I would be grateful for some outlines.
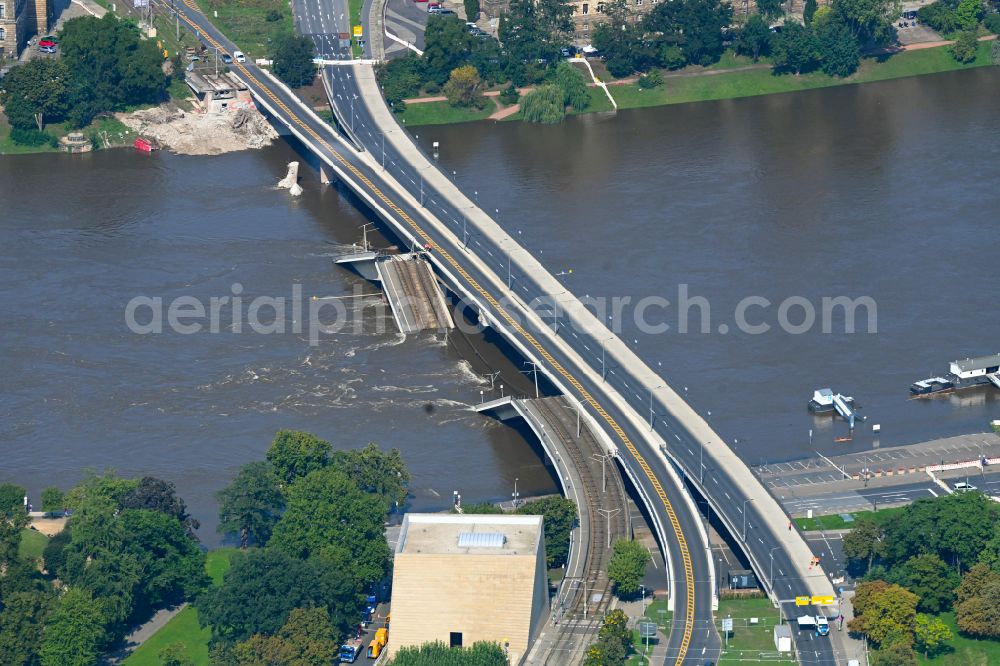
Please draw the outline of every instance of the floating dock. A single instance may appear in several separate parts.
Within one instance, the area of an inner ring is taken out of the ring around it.
[[[836,394],[829,388],[824,388],[815,391],[812,399],[808,404],[809,410],[815,414],[827,414],[835,412],[847,421],[850,429],[854,429],[856,414],[853,397]]]

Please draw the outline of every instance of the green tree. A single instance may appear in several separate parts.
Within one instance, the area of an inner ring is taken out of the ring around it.
[[[224,641],[240,641],[249,639],[254,634],[274,635],[286,623],[293,609],[326,605],[323,582],[315,566],[273,549],[250,549],[233,556],[230,569],[225,575],[221,586],[212,587],[196,600],[200,624],[212,627],[213,636]]]
[[[868,516],[862,516],[855,523],[853,529],[843,537],[843,552],[848,561],[848,566],[856,572],[866,573],[870,570],[876,558],[882,554],[885,532],[875,520]],[[864,564],[863,569],[858,565]]]
[[[918,609],[924,612],[936,614],[950,607],[955,597],[955,590],[960,581],[954,571],[935,554],[923,554],[911,558],[892,570],[892,580],[917,595],[920,599]]]
[[[269,545],[294,557],[304,558],[319,555],[341,565],[344,574],[351,574],[363,583],[377,582],[386,575],[392,557],[384,533],[385,504],[380,496],[363,492],[343,471],[332,466],[313,472],[292,484],[287,493],[287,509],[275,527]]]
[[[708,65],[717,61],[723,52],[723,29],[732,24],[733,10],[731,3],[718,0],[675,0],[671,2],[658,3],[643,21],[644,29],[650,33],[659,35],[661,41],[680,47],[689,63],[703,65]]]
[[[644,67],[643,56],[640,50],[641,42],[641,26],[631,19],[631,11],[626,0],[610,0],[604,4],[605,20],[597,25],[593,34],[593,44],[602,54],[607,64],[608,69],[612,76],[619,77],[627,76]]]
[[[424,60],[408,50],[405,56],[394,58],[385,63],[376,64],[376,74],[387,102],[394,106],[396,104],[407,98],[414,97],[419,93],[425,77]]]
[[[959,34],[955,41],[950,48],[951,54],[956,61],[963,63],[970,63],[976,59],[978,50],[978,38],[976,33],[972,31],[967,31]]]
[[[330,443],[306,432],[285,430],[279,430],[266,454],[266,458],[273,466],[280,481],[285,484],[291,484],[297,479],[324,467],[328,464],[332,447]]]
[[[613,581],[616,594],[622,598],[629,598],[638,594],[643,576],[647,565],[651,558],[649,551],[638,542],[624,539],[619,539],[614,542],[612,555],[608,564],[608,576]]]
[[[903,640],[889,644],[871,653],[870,662],[871,666],[917,666],[917,662],[916,655],[910,642]]]
[[[340,469],[357,484],[362,491],[379,495],[385,500],[387,510],[404,505],[407,497],[410,475],[403,460],[399,449],[394,448],[384,452],[374,443],[368,443],[364,448],[339,451],[334,452],[331,458],[331,465]]]
[[[158,652],[157,656],[159,660],[160,666],[194,666],[192,661],[186,657],[186,647],[185,643],[178,641],[165,646]]]
[[[854,73],[860,64],[860,51],[858,43],[851,30],[838,17],[831,20],[825,21],[816,26],[815,31],[819,49],[820,64],[823,72],[831,76],[846,77]]]
[[[284,508],[284,498],[278,487],[278,478],[272,463],[265,461],[254,461],[243,466],[230,484],[215,495],[219,505],[219,533],[239,533],[240,547],[245,550],[251,537],[256,545],[264,546],[268,541],[274,526],[279,519]]]
[[[577,509],[575,503],[571,500],[556,496],[552,496],[526,503],[517,509],[517,513],[525,515],[543,515],[543,521],[547,566],[551,568],[560,567],[565,563],[568,556],[570,543],[570,535],[576,523],[577,517]]]
[[[22,487],[8,483],[0,484],[0,517],[9,517],[20,514],[24,514],[24,498],[26,495],[26,490]],[[3,83],[6,85],[6,78]]]
[[[810,26],[813,18],[817,10],[817,4],[816,0],[806,0],[803,12],[803,21],[805,25]]]
[[[758,11],[763,16],[768,19],[773,19],[782,16],[784,13],[784,4],[782,0],[757,0],[756,4]]]
[[[474,22],[478,20],[480,11],[480,4],[479,0],[464,0],[464,8],[466,13],[467,21]]]
[[[793,21],[786,21],[782,30],[771,43],[776,67],[781,70],[790,71],[797,75],[805,71],[809,71],[815,67],[820,57],[819,45],[813,32],[801,24]]]
[[[55,603],[55,599],[49,591],[32,590],[17,592],[3,596],[0,601],[0,655],[3,655],[3,663],[19,666],[37,666],[40,658],[39,651],[43,637],[43,626]]]
[[[473,53],[475,39],[461,20],[456,16],[429,15],[425,31],[424,68],[426,78],[442,86],[447,81],[452,71],[466,64]]]
[[[886,585],[880,581],[874,581],[883,585],[877,585],[866,582],[859,585],[855,595],[855,601],[864,586],[871,586],[875,589],[864,595],[865,600],[861,607],[854,605],[855,616],[849,623],[849,630],[864,634],[877,645],[890,642],[893,637],[909,636],[911,644],[916,618],[916,609],[919,599],[916,595],[897,585]]]
[[[752,14],[740,31],[735,46],[737,53],[751,57],[756,62],[763,55],[767,55],[770,51],[772,36],[769,27],[760,14]]]
[[[148,475],[139,479],[138,484],[126,492],[119,502],[119,508],[124,510],[131,509],[145,509],[160,512],[177,520],[184,526],[190,536],[194,538],[194,532],[200,526],[199,522],[187,513],[185,501],[177,495],[175,484]]]
[[[529,122],[548,124],[560,123],[565,115],[564,98],[562,90],[556,84],[547,84],[540,86],[523,96],[521,103],[521,111],[525,120]]]
[[[13,98],[18,98],[27,103],[30,108],[34,122],[30,126],[14,125],[24,129],[36,127],[39,131],[43,131],[46,119],[55,120],[62,118],[69,109],[70,97],[70,72],[61,60],[43,58],[30,60],[24,64],[11,69],[0,85],[0,103],[7,105]]]
[[[44,636],[40,650],[42,666],[92,666],[97,662],[105,635],[104,630],[104,619],[98,606],[88,591],[78,588],[72,588],[66,592],[50,615],[44,629]]]
[[[925,614],[918,614],[915,621],[914,633],[915,639],[915,647],[928,658],[941,652],[947,647],[946,643],[953,638],[953,634],[947,625],[939,618],[929,616]]]
[[[268,664],[288,664],[292,666],[328,666],[331,656],[337,652],[338,644],[327,609],[323,607],[295,608],[289,614],[288,619],[276,635],[270,636],[256,634],[247,641],[236,644],[234,651],[238,662],[242,665],[253,666]]]
[[[955,15],[960,28],[965,31],[975,31],[985,14],[984,8],[981,0],[961,0],[955,10]]]
[[[502,90],[499,96],[499,99],[503,104],[510,105],[517,104],[520,98],[520,94],[517,88],[513,82],[512,82]]]
[[[405,646],[400,648],[388,663],[391,666],[507,666],[508,658],[503,649],[498,643],[479,641],[469,647],[459,648],[451,648],[439,641],[415,646]]]
[[[119,507],[122,499],[128,492],[138,485],[138,480],[120,478],[112,469],[100,474],[90,470],[84,470],[84,480],[70,489],[67,493],[64,500],[67,507],[76,513],[98,507],[112,511]]]
[[[41,494],[42,504],[41,510],[47,512],[52,512],[59,511],[64,508],[64,503],[65,493],[60,489],[56,487],[48,487],[43,489]]]
[[[150,510],[125,510],[118,516],[126,537],[124,552],[134,556],[142,571],[138,593],[138,603],[145,608],[154,608],[177,603],[194,596],[209,583],[205,571],[205,554],[177,519],[162,512]]]
[[[977,637],[990,638],[1000,637],[1000,606],[996,603],[1000,590],[1000,575],[983,564],[977,564],[967,572],[957,590],[955,607],[957,624],[961,633]]]
[[[486,100],[482,92],[482,81],[476,68],[470,65],[464,65],[453,70],[443,88],[444,93],[450,105],[460,107],[485,108]]]
[[[565,61],[560,61],[556,68],[556,83],[563,92],[564,105],[569,106],[578,112],[586,109],[590,102],[590,97],[585,79],[580,71],[573,65]]]
[[[849,28],[859,43],[864,43],[870,40],[880,43],[885,43],[893,37],[892,23],[900,16],[901,6],[900,0],[833,0],[833,10]]]
[[[288,34],[279,38],[274,49],[274,63],[273,68],[276,75],[289,86],[296,88],[311,84],[316,76],[316,65],[312,62],[315,55],[315,45],[311,37]]]
[[[72,75],[72,103],[68,115],[71,122],[81,128],[99,113],[120,110],[127,106],[159,101],[165,97],[166,79],[162,67],[162,55],[154,40],[141,40],[137,26],[129,22],[121,21],[110,12],[101,19],[89,16],[72,19],[65,23],[60,36],[60,46],[63,61]]]
[[[559,49],[567,43],[573,27],[572,22],[573,7],[562,0],[511,0],[506,11],[501,14],[498,34],[500,41],[514,60],[526,63],[534,62],[538,60],[553,61],[559,57]]]

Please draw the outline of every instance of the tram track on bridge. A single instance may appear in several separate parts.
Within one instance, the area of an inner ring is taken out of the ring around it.
[[[520,340],[524,344],[546,362],[549,368],[576,393],[574,398],[587,405],[614,434],[616,439],[629,454],[649,484],[667,519],[670,534],[674,537],[680,561],[673,563],[683,583],[681,598],[682,608],[674,614],[683,620],[678,627],[681,631],[673,664],[681,666],[687,657],[695,627],[695,580],[691,549],[675,508],[653,468],[621,425],[570,370],[564,366],[534,334],[530,331],[446,249],[440,244],[398,204],[310,125],[304,121],[244,64],[234,62],[233,66],[246,81],[285,115],[286,122],[293,124],[326,152],[329,157],[367,189],[370,194],[396,216],[413,235],[432,247],[437,256],[463,281],[472,294],[478,295]],[[177,15],[198,33],[199,38],[223,53],[231,53],[229,49],[178,7]],[[204,16],[193,0],[182,0],[182,5],[204,19],[205,23],[221,34]],[[162,0],[153,1],[170,12],[171,7]]]

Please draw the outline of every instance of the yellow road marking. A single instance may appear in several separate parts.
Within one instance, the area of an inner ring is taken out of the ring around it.
[[[679,545],[687,591],[684,617],[685,621],[681,643],[675,664],[679,665],[683,663],[689,648],[694,626],[694,580],[691,554],[674,509],[657,477],[631,440],[617,422],[593,397],[572,374],[567,371],[538,341],[534,336],[523,328],[492,295],[475,280],[445,249],[436,245],[431,237],[407,214],[315,131],[307,125],[272,92],[241,64],[232,63],[288,116],[291,120],[322,146],[346,169],[370,189],[372,193],[409,225],[414,232],[434,249],[468,284],[472,289],[488,301],[511,327],[553,367],[605,421],[613,430],[642,469],[663,504]],[[178,12],[210,44],[224,53],[224,48],[185,14]],[[186,6],[197,13],[202,13],[193,0],[182,0]]]

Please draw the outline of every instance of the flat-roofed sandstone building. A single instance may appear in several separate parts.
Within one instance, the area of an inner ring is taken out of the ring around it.
[[[403,646],[415,646],[438,640],[450,646],[469,646],[478,641],[498,642],[507,648],[511,664],[521,663],[547,618],[549,607],[542,516],[512,515],[407,514],[404,518],[395,554],[389,644],[390,656]]]

